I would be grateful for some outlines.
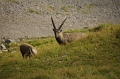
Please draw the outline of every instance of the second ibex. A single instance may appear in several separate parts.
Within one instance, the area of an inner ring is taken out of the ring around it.
[[[54,29],[53,29],[55,36],[57,42],[61,45],[65,45],[69,42],[80,39],[80,38],[87,37],[87,34],[85,33],[63,33],[62,30],[63,29],[61,29],[67,18],[65,18],[65,19],[59,27],[57,30],[56,27],[54,23],[52,16],[51,19]]]

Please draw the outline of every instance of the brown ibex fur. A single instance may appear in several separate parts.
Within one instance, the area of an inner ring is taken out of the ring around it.
[[[20,47],[20,51],[22,55],[23,59],[29,57],[30,58],[35,55],[37,54],[37,50],[31,45],[29,44],[21,44]]]
[[[61,45],[65,45],[69,42],[80,39],[81,38],[86,37],[88,35],[84,33],[63,33],[62,30],[63,29],[61,29],[67,18],[65,18],[65,19],[59,27],[57,30],[56,27],[54,23],[52,16],[51,19],[54,29],[53,29],[55,36],[57,42]]]

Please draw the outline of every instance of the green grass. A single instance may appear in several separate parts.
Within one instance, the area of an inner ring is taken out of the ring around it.
[[[7,0],[10,2],[16,3],[17,5],[18,1],[19,0]]]
[[[29,13],[34,13],[39,14],[41,13],[32,9],[29,9]]]
[[[49,9],[55,10],[55,7],[52,5],[48,6],[51,8]]]
[[[30,14],[31,13],[34,13],[35,11],[31,9],[29,9]]]
[[[61,8],[64,12],[68,12],[68,8],[63,6]]]
[[[56,38],[51,37],[47,38],[31,39],[26,40],[28,41],[23,41],[25,42],[31,44],[36,47],[36,48],[38,51],[38,55],[30,59],[23,60],[19,50],[19,45],[24,42],[22,41],[17,43],[17,44],[11,46],[10,48],[14,48],[15,52],[16,53],[7,53],[9,52],[4,53],[0,53],[0,79],[119,79],[120,77],[120,29],[120,25],[116,25],[104,24],[103,25],[99,25],[99,26],[88,30],[86,33],[87,33],[90,35],[86,38],[84,38],[74,42],[70,43],[65,46],[59,46],[55,39]]]
[[[88,28],[86,27],[82,29],[80,29],[68,30],[67,30],[63,33],[75,33],[84,32],[84,33],[88,32]],[[90,30],[91,30],[91,29],[90,28]]]

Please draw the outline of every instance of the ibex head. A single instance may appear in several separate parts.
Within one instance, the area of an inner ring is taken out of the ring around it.
[[[52,17],[51,18],[53,26],[53,30],[55,35],[56,40],[59,44],[60,45],[66,45],[66,44],[75,40],[78,40],[84,37],[85,37],[89,36],[85,33],[62,33],[62,29],[61,29],[67,18],[65,18],[65,19],[59,27],[58,30],[55,25]]]
[[[57,29],[55,25],[52,17],[51,16],[51,20],[53,25],[53,29],[55,36],[56,39],[59,44],[61,44],[63,40],[63,36],[62,29],[61,29],[67,18],[65,18],[65,19],[61,24],[58,29]]]

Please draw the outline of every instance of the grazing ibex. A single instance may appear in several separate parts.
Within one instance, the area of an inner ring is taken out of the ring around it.
[[[32,45],[28,44],[21,44],[20,47],[20,51],[22,55],[23,59],[28,57],[29,55],[29,58],[37,54],[37,52],[36,47],[35,49]]]
[[[52,16],[51,19],[54,29],[53,29],[55,36],[57,42],[61,45],[65,45],[69,42],[73,41],[74,40],[78,40],[79,39],[87,36],[87,34],[83,33],[63,33],[62,30],[63,29],[61,29],[67,18],[65,18],[65,19],[59,27],[57,30],[56,27],[54,23]]]

